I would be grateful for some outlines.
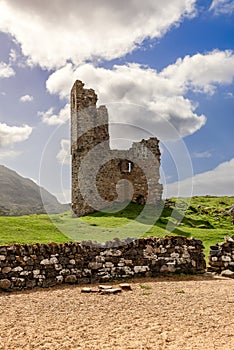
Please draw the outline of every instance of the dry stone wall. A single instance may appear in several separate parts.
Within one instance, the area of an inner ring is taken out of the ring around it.
[[[225,270],[229,270],[234,272],[234,235],[231,237],[225,237],[225,241],[210,247],[209,264],[210,265],[209,270],[214,272],[218,272],[219,273]]]
[[[191,274],[204,273],[206,266],[203,252],[203,246],[201,241],[180,236],[169,236],[163,238],[151,237],[139,239],[133,239],[129,238],[124,240],[115,239],[104,243],[99,243],[91,241],[58,244],[54,243],[46,244],[21,245],[17,244],[6,246],[0,246],[0,290],[4,291],[8,291],[39,287],[51,287],[62,283],[79,284],[108,281],[114,279],[134,277],[138,276],[145,277],[152,277],[160,275],[180,273]]]

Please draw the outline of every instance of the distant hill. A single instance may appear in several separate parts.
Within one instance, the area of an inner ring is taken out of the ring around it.
[[[36,183],[29,179],[23,177],[18,174],[14,171],[0,164],[0,215],[8,216],[13,215],[41,214],[46,212],[51,213],[60,213],[65,211],[69,209],[68,205],[59,203],[56,197],[44,189],[38,186]]]

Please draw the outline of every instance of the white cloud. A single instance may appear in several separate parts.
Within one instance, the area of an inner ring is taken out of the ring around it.
[[[234,77],[234,54],[231,50],[221,51],[216,50],[205,54],[197,54],[193,56],[187,56],[183,59],[179,58],[175,64],[170,65],[163,70],[160,74],[162,77],[173,80],[173,82],[184,89],[189,89],[210,94],[214,94],[217,84],[231,84]]]
[[[69,120],[70,116],[70,103],[66,104],[64,108],[60,110],[61,111],[57,114],[54,114],[54,108],[52,107],[46,111],[44,112],[38,112],[38,115],[42,117],[43,124],[44,123],[50,125],[60,125],[65,123]]]
[[[123,56],[136,48],[147,38],[160,38],[174,25],[178,25],[186,17],[194,17],[196,0],[168,0],[163,3],[159,0],[138,0],[121,2],[114,0],[88,0],[84,1],[70,0],[52,0],[48,1],[14,0],[0,0],[0,30],[12,34],[20,44],[24,55],[29,57],[29,61],[47,68],[61,67],[69,60],[76,64],[83,62],[88,59],[95,60],[100,58],[108,60]]]
[[[150,131],[162,140],[182,137],[192,134],[203,126],[206,120],[205,116],[196,114],[197,104],[186,97],[188,90],[208,94],[213,94],[219,85],[232,83],[234,75],[234,56],[231,51],[216,51],[205,54],[198,54],[180,59],[160,72],[135,64],[130,64],[122,66],[114,66],[112,70],[96,67],[91,64],[85,64],[75,68],[70,63],[53,73],[48,79],[46,84],[49,92],[68,99],[72,85],[76,79],[82,80],[87,88],[94,88],[99,98],[99,104],[107,104],[111,122],[128,123]],[[119,103],[118,108],[112,103]]]
[[[234,98],[234,94],[232,92],[228,92],[225,94],[225,98],[229,99],[233,99]]]
[[[213,0],[213,1],[211,5],[209,10],[214,12],[216,15],[223,14],[232,14],[234,11],[234,1],[232,0]]]
[[[195,175],[193,178],[183,180],[179,183],[173,183],[166,186],[167,197],[177,196],[178,192],[178,185],[180,189],[180,196],[187,196],[190,191],[191,187],[191,181],[192,179],[193,184],[193,191],[191,195],[218,195],[234,196],[234,158],[229,161],[222,163],[212,170],[207,172]]]
[[[9,55],[9,59],[10,63],[15,63],[17,60],[17,54],[16,50],[12,49],[11,48]]]
[[[15,75],[15,73],[11,66],[10,65],[5,63],[6,62],[0,62],[0,79],[3,78],[8,78]]]
[[[205,152],[195,152],[191,155],[195,158],[209,158],[213,155],[208,151],[203,151]]]
[[[56,157],[59,162],[59,163],[64,164],[70,165],[71,161],[70,156],[70,140],[64,139],[62,139],[60,145],[61,147],[59,152]]]
[[[97,68],[90,64],[85,64],[73,70],[71,63],[51,75],[47,81],[47,88],[49,92],[59,94],[62,98],[67,97],[70,92],[71,86],[76,79],[80,79],[86,83],[86,87],[92,87],[96,92],[99,98],[99,104],[106,104],[109,111],[110,123],[116,123],[130,124],[151,132],[156,135],[162,140],[170,138],[176,139],[194,132],[200,128],[205,122],[205,118],[203,115],[199,116],[195,113],[196,105],[182,95],[183,89],[171,80],[161,76],[155,71],[149,68],[141,66],[137,64],[131,64],[123,66],[116,66],[111,70],[103,68]]]
[[[0,123],[0,147],[9,146],[7,145],[12,145],[16,143],[24,141],[28,139],[32,131],[32,127],[25,125],[19,127],[17,126],[10,126],[4,123]]]
[[[19,100],[21,101],[19,102],[29,102],[33,101],[34,97],[33,99],[33,96],[26,94],[28,95],[21,96]]]

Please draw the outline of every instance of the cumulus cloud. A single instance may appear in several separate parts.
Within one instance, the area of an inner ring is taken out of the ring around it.
[[[135,64],[131,64],[123,66],[114,66],[112,70],[101,68],[97,68],[90,64],[87,64],[74,68],[69,64],[52,74],[47,81],[47,88],[49,92],[59,94],[61,98],[68,97],[72,84],[77,78],[85,82],[87,88],[90,87],[94,88],[99,97],[99,104],[106,104],[109,111],[110,123],[118,123],[134,125],[146,131],[149,130],[162,139],[176,139],[194,132],[200,128],[205,122],[205,116],[201,115],[200,116],[195,113],[196,105],[183,96],[183,88],[174,83],[173,80],[165,78],[152,69]]]
[[[8,64],[4,62],[0,62],[0,79],[3,78],[8,78],[15,75],[15,73],[11,66]]]
[[[232,0],[213,0],[213,1],[211,5],[209,10],[214,12],[216,15],[223,14],[232,14],[234,11],[234,1]]]
[[[64,164],[70,165],[71,160],[70,157],[70,140],[64,139],[62,139],[60,143],[60,147],[61,147],[59,152],[58,153],[56,157],[59,162],[59,163]]]
[[[32,131],[32,127],[25,125],[19,127],[17,126],[10,126],[5,123],[0,123],[0,147],[9,146],[7,145],[12,145],[16,143],[24,141],[28,139]]]
[[[162,140],[169,139],[175,139],[189,135],[200,129],[206,122],[205,116],[196,114],[197,104],[186,97],[187,92],[190,91],[213,95],[218,86],[232,83],[234,75],[234,54],[230,51],[216,51],[203,54],[198,54],[179,59],[173,64],[158,72],[148,67],[133,63],[121,66],[115,65],[112,70],[94,66],[90,64],[85,64],[75,67],[70,63],[53,73],[48,79],[46,85],[50,93],[57,94],[62,98],[68,99],[71,87],[76,79],[82,80],[88,88],[93,87],[98,95],[100,104],[106,104],[109,110],[111,123],[128,123],[150,131]]]
[[[33,96],[26,94],[27,95],[21,96],[19,100],[21,101],[19,102],[29,102],[33,101],[34,97],[33,99]]]
[[[234,77],[234,56],[233,52],[229,50],[223,51],[216,50],[205,54],[197,54],[193,56],[187,56],[183,59],[179,58],[175,64],[170,65],[163,70],[160,74],[162,77],[173,80],[173,82],[184,89],[189,89],[195,91],[213,94],[215,91],[217,84],[231,84]]]
[[[38,112],[38,114],[42,119],[43,123],[50,125],[54,125],[52,126],[64,124],[69,120],[70,116],[70,103],[66,104],[64,108],[61,109],[58,114],[54,114],[54,108],[52,107],[46,111],[44,112]]]
[[[24,55],[29,57],[29,61],[47,68],[61,67],[69,60],[76,64],[83,62],[88,59],[94,60],[99,58],[108,60],[120,57],[134,50],[146,39],[160,38],[174,25],[178,25],[186,17],[193,17],[195,13],[195,6],[196,0],[170,0],[164,1],[163,6],[160,0],[142,0],[127,1],[123,3],[115,0],[90,0],[82,1],[72,0],[68,1],[64,0],[36,1],[26,0],[16,1],[0,0],[0,30],[11,34],[20,44]]]
[[[234,188],[233,184],[234,174],[234,158],[229,161],[222,163],[212,170],[196,175],[192,178],[186,179],[178,183],[173,183],[166,186],[167,197],[173,197],[178,195],[178,187],[180,190],[180,196],[187,196],[191,188],[191,180],[193,184],[193,190],[191,195],[215,195],[219,196],[223,195],[230,196],[234,195]]]

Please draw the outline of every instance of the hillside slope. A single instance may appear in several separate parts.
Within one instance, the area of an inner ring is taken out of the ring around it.
[[[0,215],[23,215],[30,214],[55,213],[60,213],[68,210],[68,205],[63,205],[59,203],[55,196],[54,196],[44,189],[40,187],[35,183],[31,180],[23,177],[18,174],[14,171],[0,164]]]

